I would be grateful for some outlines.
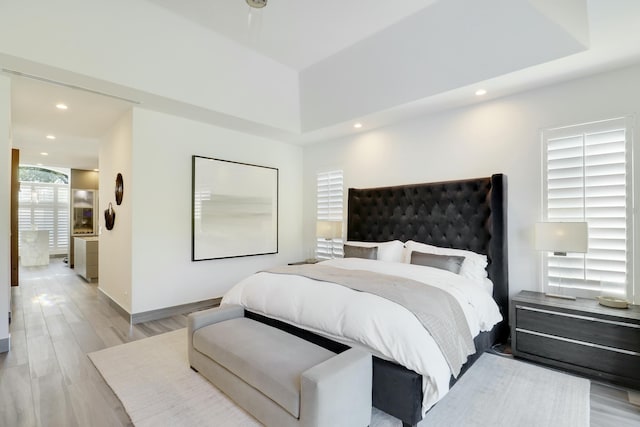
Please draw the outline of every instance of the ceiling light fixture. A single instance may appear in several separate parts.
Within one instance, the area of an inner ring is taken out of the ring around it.
[[[255,8],[264,8],[267,4],[267,0],[246,0],[246,2],[250,7]]]
[[[45,136],[47,137],[46,138],[50,140],[54,140],[57,138],[54,135],[50,134]]]
[[[485,95],[487,92],[487,90],[483,89],[478,89],[475,93],[475,95],[480,96]]]
[[[67,105],[62,103],[58,103],[57,105],[56,103],[56,108],[62,110],[67,110],[68,108],[68,106]]]
[[[358,122],[359,123],[356,123],[352,126],[357,129],[362,128],[363,125],[362,124]]]
[[[41,152],[40,154],[43,156],[48,156],[48,153],[46,152]]]

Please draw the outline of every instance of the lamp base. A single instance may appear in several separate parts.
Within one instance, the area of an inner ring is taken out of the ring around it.
[[[564,295],[552,293],[545,293],[545,296],[555,298],[557,298],[569,300],[576,300],[576,297],[568,295]]]

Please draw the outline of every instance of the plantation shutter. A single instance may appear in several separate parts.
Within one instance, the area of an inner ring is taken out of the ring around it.
[[[342,170],[323,172],[317,174],[317,220],[322,221],[343,221],[343,197],[344,193],[343,174]],[[337,239],[327,240],[323,238],[317,238],[316,249],[316,257],[319,259],[328,259],[343,256],[343,239]]]
[[[21,232],[25,230],[49,230],[49,250],[51,254],[63,254],[68,252],[69,236],[69,189],[67,184],[21,182],[18,203],[18,218],[19,248],[22,240]]]
[[[56,188],[56,198],[55,202],[56,224],[55,251],[63,253],[68,252],[70,233],[70,191],[68,185],[58,185]]]
[[[625,297],[632,281],[632,217],[631,142],[625,118],[543,131],[543,169],[544,173],[543,192],[543,221],[587,221],[589,234],[589,248],[587,254],[569,253],[564,257],[543,253],[543,278],[548,290],[554,292],[562,288],[575,296],[593,296],[603,293]]]

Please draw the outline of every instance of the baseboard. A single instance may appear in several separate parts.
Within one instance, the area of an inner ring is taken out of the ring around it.
[[[138,313],[131,314],[131,323],[134,324],[161,319],[173,316],[192,312],[214,307],[219,306],[222,298],[217,298],[190,303],[154,310]]]
[[[108,302],[109,305],[117,311],[120,316],[124,318],[127,322],[131,323],[131,314],[124,308],[118,303],[102,289],[98,286],[98,299]]]
[[[98,294],[100,298],[105,300],[126,320],[131,324],[136,324],[165,318],[178,315],[215,307],[220,305],[222,297],[169,307],[160,309],[131,314],[102,290],[98,288],[99,292]]]
[[[10,349],[10,336],[6,337],[8,338],[0,339],[0,353],[4,353],[9,351]]]

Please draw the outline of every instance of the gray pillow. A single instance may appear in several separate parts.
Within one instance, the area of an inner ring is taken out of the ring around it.
[[[450,271],[456,274],[458,274],[465,257],[461,256],[441,255],[411,251],[411,264],[427,266]]]
[[[343,245],[344,254],[344,258],[361,258],[366,259],[377,260],[378,246],[370,247],[364,247],[347,245]]]

